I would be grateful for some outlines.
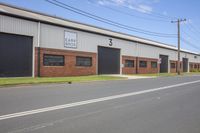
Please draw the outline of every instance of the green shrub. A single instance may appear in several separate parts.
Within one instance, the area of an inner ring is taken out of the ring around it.
[[[200,72],[200,69],[191,69],[190,72]]]

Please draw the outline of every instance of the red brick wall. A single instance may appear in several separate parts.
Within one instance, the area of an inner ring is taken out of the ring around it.
[[[178,68],[178,61],[172,60],[170,60],[170,72],[172,73],[176,73]],[[180,72],[183,72],[183,63],[184,62],[180,61]],[[171,63],[175,63],[175,68],[171,68]]]
[[[157,63],[157,68],[152,68],[151,65],[152,60],[153,62],[158,62],[158,59],[146,58],[138,57],[138,64],[137,62],[138,72],[139,74],[154,73],[158,73],[159,71],[159,64]],[[147,67],[145,68],[139,67],[139,62],[141,61],[147,61]]]
[[[170,65],[169,63],[170,67],[170,73],[176,73],[177,71],[177,61],[170,60]],[[175,63],[175,68],[171,68],[171,63]]]
[[[196,71],[200,70],[200,63],[189,62],[191,63],[189,63],[190,65],[190,69],[189,67],[190,72],[195,71]],[[195,67],[196,65],[196,69]]]
[[[159,64],[157,64],[157,68],[152,68],[151,65],[152,60],[153,62],[157,62],[158,61],[157,59],[147,58],[138,57],[138,58],[130,56],[122,56],[122,64],[125,65],[125,59],[126,60],[134,60],[134,67],[130,68],[131,67],[126,67],[124,66],[122,69],[122,74],[137,74],[135,73],[141,74],[154,73],[158,73],[159,71]],[[145,68],[139,67],[139,62],[141,61],[147,61],[147,67]]]
[[[92,75],[97,74],[96,71],[96,53],[83,52],[64,50],[53,49],[45,48],[40,48],[40,76],[45,77],[57,77],[70,76],[87,75]],[[64,55],[65,59],[65,65],[63,66],[44,66],[43,63],[43,54],[61,55]],[[92,57],[92,65],[93,66],[89,67],[76,66],[76,56],[79,56]],[[37,71],[38,73],[37,66],[38,48],[35,48],[35,76],[37,76]]]
[[[136,57],[128,56],[122,56],[122,64],[124,65],[122,69],[122,74],[135,74],[136,72]],[[133,60],[134,62],[134,67],[125,67],[125,60]]]
[[[35,61],[34,66],[34,76],[37,77],[38,77],[38,49],[39,48],[35,47],[35,56],[34,63]]]
[[[97,55],[96,53],[84,52],[77,51],[63,50],[54,49],[46,48],[40,48],[40,76],[45,77],[56,77],[71,76],[88,75],[92,75],[97,74]],[[152,68],[151,66],[151,62],[157,62],[158,60],[159,59],[148,58],[136,57],[138,58],[131,56],[122,56],[122,64],[126,65],[125,64],[125,60],[134,60],[134,67],[130,68],[131,67],[125,67],[125,65],[122,69],[122,74],[134,74],[138,73],[139,74],[154,73],[158,73],[161,65],[157,64],[157,68]],[[44,66],[43,63],[43,54],[62,55],[64,55],[65,59],[65,65],[63,66]],[[76,56],[79,56],[92,57],[92,66],[90,67],[84,67],[76,66]],[[38,63],[37,59],[38,61],[37,55],[38,57],[38,48],[35,48],[35,76],[37,76],[38,72],[37,67],[38,69],[37,62]],[[139,67],[139,62],[141,61],[147,61],[147,67],[145,68]],[[197,70],[200,69],[200,64],[194,63],[190,63],[190,66],[194,66],[195,64],[198,66]],[[175,73],[177,68],[173,69],[172,70],[170,66],[170,71],[171,73]],[[177,67],[177,61],[170,61],[170,63],[173,62],[175,62]],[[183,71],[183,67],[181,64],[181,71]],[[191,68],[190,69],[191,72],[193,68],[195,67]]]

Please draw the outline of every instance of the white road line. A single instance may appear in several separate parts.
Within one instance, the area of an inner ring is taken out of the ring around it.
[[[143,94],[147,93],[152,92],[163,90],[171,88],[178,87],[182,86],[196,83],[200,82],[200,80],[196,80],[198,81],[195,81],[183,83],[167,86],[156,88],[146,90],[135,92],[122,94],[116,95],[105,97],[94,99],[83,101],[72,103],[60,105],[49,107],[38,109],[32,110],[21,112],[10,114],[0,116],[0,121],[3,120],[24,116],[35,114],[47,112],[57,110],[69,108],[83,105],[95,103],[100,102],[116,99],[137,95]]]

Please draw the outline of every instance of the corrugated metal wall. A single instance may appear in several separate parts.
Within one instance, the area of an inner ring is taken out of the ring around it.
[[[10,17],[2,15],[0,15],[0,32],[4,32],[9,33],[22,35],[33,36],[33,43],[35,47],[37,43],[37,22],[33,22],[21,19]]]
[[[118,39],[113,39],[113,46],[109,46],[109,37],[99,35],[80,31],[72,30],[66,28],[49,25],[45,24],[41,24],[41,45],[42,47],[63,49],[74,50],[90,52],[94,52],[97,53],[97,45],[111,47],[120,48],[122,53],[120,54],[125,55],[136,56],[136,47],[136,43],[125,41]],[[77,37],[78,45],[77,49],[71,48],[65,48],[64,45],[64,32],[67,31],[77,32]]]

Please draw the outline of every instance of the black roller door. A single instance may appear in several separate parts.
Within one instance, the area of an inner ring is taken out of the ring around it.
[[[161,62],[160,67],[160,73],[168,73],[168,56],[166,55],[160,55]]]
[[[109,48],[105,47],[100,47],[99,45],[98,50],[98,74],[119,74],[120,72],[120,49]]]
[[[183,58],[183,72],[188,72],[188,58]]]
[[[17,35],[10,34],[0,33],[0,77],[17,77],[32,76],[32,37]]]

